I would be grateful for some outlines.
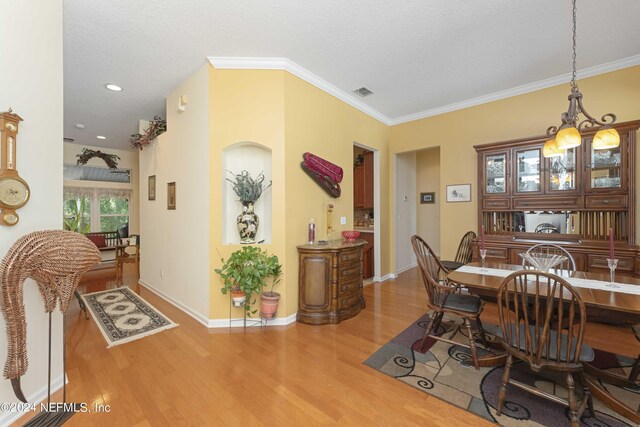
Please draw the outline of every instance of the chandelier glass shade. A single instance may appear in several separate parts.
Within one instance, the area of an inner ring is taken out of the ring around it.
[[[543,157],[552,157],[557,149],[561,151],[581,145],[582,140],[581,131],[598,126],[602,126],[593,139],[592,146],[594,150],[615,148],[619,146],[620,140],[618,132],[610,126],[616,122],[616,116],[610,113],[603,115],[599,120],[590,115],[583,106],[582,101],[583,95],[579,90],[576,81],[577,72],[576,67],[576,0],[573,0],[573,17],[572,21],[573,27],[573,66],[571,84],[571,92],[568,97],[569,105],[567,111],[561,114],[561,126],[549,126],[546,133],[549,139],[543,148]],[[585,119],[580,122],[579,115],[583,115]],[[556,146],[552,148],[552,142]],[[544,153],[552,154],[550,156]]]
[[[564,152],[564,151],[559,149],[557,146],[556,140],[555,139],[551,139],[546,142],[543,147],[543,155],[545,158],[558,157],[563,156]]]

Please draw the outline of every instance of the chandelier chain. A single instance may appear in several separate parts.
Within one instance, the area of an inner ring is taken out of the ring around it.
[[[571,86],[573,91],[578,91],[576,80],[577,75],[576,60],[576,32],[577,24],[576,26],[577,18],[576,20],[577,12],[576,0],[573,0],[573,18],[572,16],[573,32],[572,45],[573,51],[572,58],[573,64]]]

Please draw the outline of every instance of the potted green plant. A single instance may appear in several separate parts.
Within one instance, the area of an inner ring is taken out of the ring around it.
[[[261,292],[261,299],[260,312],[262,318],[269,319],[273,319],[276,314],[280,298],[280,294],[273,291],[274,287],[281,281],[282,271],[282,266],[279,262],[278,257],[274,255],[268,258],[267,263],[270,269],[271,283],[270,291]]]
[[[255,302],[253,296],[261,293],[263,287],[267,285],[267,279],[272,277],[276,283],[272,283],[272,287],[278,282],[281,274],[281,268],[277,256],[273,255],[269,255],[267,251],[255,246],[243,246],[242,248],[233,252],[226,260],[222,258],[222,267],[214,270],[221,278],[223,285],[221,291],[225,296],[229,291],[233,298],[234,293],[239,294],[244,293],[246,298],[242,303],[237,305],[243,305],[249,317],[257,312],[257,310],[251,311],[251,307]]]
[[[229,171],[233,178],[226,178],[233,185],[233,189],[243,206],[242,212],[237,218],[237,226],[242,244],[255,243],[255,238],[259,224],[259,219],[254,210],[254,204],[261,196],[264,190],[268,189],[271,185],[271,181],[265,185],[265,177],[262,172],[255,178],[251,177],[248,171],[244,170],[239,173],[235,174]]]

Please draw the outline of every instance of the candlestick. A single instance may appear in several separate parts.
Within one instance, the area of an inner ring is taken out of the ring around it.
[[[481,249],[483,250],[485,249],[485,245],[484,226],[483,224],[481,227]]]
[[[610,259],[614,259],[614,246],[613,231],[611,227],[609,229],[610,253]]]

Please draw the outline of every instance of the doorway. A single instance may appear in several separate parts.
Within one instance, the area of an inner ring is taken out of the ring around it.
[[[353,214],[354,230],[360,231],[360,238],[367,242],[363,250],[363,277],[366,283],[379,281],[380,272],[380,230],[378,218],[380,209],[379,204],[379,152],[363,145],[354,142],[353,153],[354,183]]]
[[[440,151],[439,146],[423,150],[397,154],[394,159],[395,189],[394,211],[395,245],[395,275],[417,266],[417,262],[411,246],[410,239],[412,235],[417,234],[426,240],[438,255],[440,254],[440,205],[442,201],[442,195],[440,191]]]

